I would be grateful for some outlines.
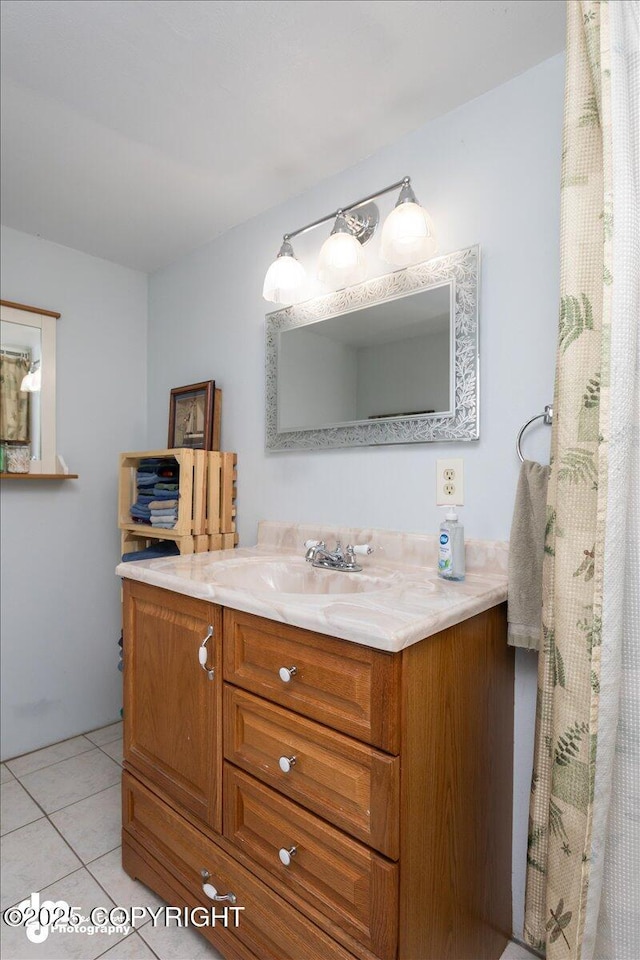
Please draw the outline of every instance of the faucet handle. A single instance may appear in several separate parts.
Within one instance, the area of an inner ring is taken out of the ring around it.
[[[322,541],[314,539],[309,539],[304,542],[305,549],[310,549],[314,547],[317,547],[321,545]]]
[[[361,544],[359,545],[354,545],[347,548],[355,555],[369,555],[374,552],[374,548],[369,544]]]

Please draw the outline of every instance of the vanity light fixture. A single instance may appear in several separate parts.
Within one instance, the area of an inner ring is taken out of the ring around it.
[[[425,209],[418,204],[409,179],[407,177],[404,182],[397,202],[393,210],[387,217],[383,225],[381,236],[381,256],[389,264],[402,267],[408,266],[431,258],[437,251],[437,244],[431,218]]]
[[[303,285],[306,278],[306,272],[302,264],[295,258],[289,238],[286,234],[281,247],[276,258],[270,266],[265,277],[263,289],[263,299],[277,303],[294,303],[299,292]]]
[[[268,270],[264,280],[263,295],[266,300],[279,304],[292,304],[301,298],[306,280],[306,272],[302,264],[295,258],[290,240],[330,221],[335,220],[332,231],[320,250],[318,266],[318,276],[322,283],[333,289],[340,289],[360,282],[366,278],[366,259],[362,247],[374,234],[379,222],[378,207],[371,201],[401,187],[397,204],[383,224],[381,239],[381,255],[390,265],[407,266],[427,260],[438,251],[432,222],[426,210],[419,205],[410,184],[410,177],[406,177],[389,186],[285,235],[279,254]]]
[[[322,283],[330,287],[338,289],[361,282],[366,277],[366,261],[362,245],[348,224],[343,211],[339,211],[334,226],[330,235],[325,241],[320,251],[318,265],[318,277]]]
[[[31,363],[29,371],[23,378],[21,383],[20,390],[22,392],[41,392],[41,369],[40,360],[37,360]]]

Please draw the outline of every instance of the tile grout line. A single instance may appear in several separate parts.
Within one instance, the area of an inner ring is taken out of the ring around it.
[[[121,780],[105,788],[58,809],[48,814],[39,802],[21,781],[20,777],[16,776],[7,765],[6,767],[12,778],[1,785],[4,785],[12,780],[16,781],[40,811],[42,815],[34,820],[15,829],[4,834],[3,837],[11,834],[44,818],[60,837],[76,858],[80,865],[74,867],[74,869],[49,883],[44,887],[39,888],[38,892],[64,880],[81,870],[85,870],[88,875],[96,884],[104,894],[108,900],[116,906],[120,906],[113,899],[100,881],[90,869],[90,865],[95,863],[103,857],[108,855],[121,847],[121,843],[110,850],[89,861],[85,862],[73,848],[51,819],[51,815],[55,814],[87,799],[89,799],[107,791],[118,785]],[[116,741],[120,736],[116,736],[113,741],[108,741],[104,744],[100,745],[95,744],[86,738],[91,745],[86,750],[65,759],[72,759],[76,756],[80,756],[88,752],[92,749],[98,749],[122,770],[122,764],[117,761],[103,750],[102,748]],[[137,933],[146,923],[139,928],[133,926],[130,933],[123,937],[115,943],[107,946],[106,950],[99,954],[94,960],[98,960],[115,947],[120,945],[127,939]],[[58,760],[23,775],[27,777],[30,773],[34,773],[64,761],[65,760]],[[144,944],[156,960],[160,960],[159,956],[145,940],[141,938]],[[62,743],[75,738],[76,737],[71,737],[64,741],[58,741]],[[16,904],[22,902],[19,899]],[[53,744],[50,746],[55,746],[58,744]],[[20,756],[27,756],[27,754]]]
[[[49,818],[56,814],[68,809],[77,804],[97,796],[120,785],[120,781],[118,779],[116,782],[106,787],[104,787],[97,791],[63,806],[51,811],[45,815]]]
[[[18,830],[30,825],[38,820],[43,818],[48,819],[48,815],[42,806],[21,782],[16,778],[15,778],[21,788],[38,808],[38,809],[42,811],[42,816],[28,823],[14,829],[2,835],[3,838],[10,835]]]
[[[81,866],[76,868],[63,876],[55,880],[40,889],[36,892],[41,892],[54,884],[64,881],[74,874],[84,869],[89,875],[89,876],[97,885],[107,898],[107,899],[113,903],[115,907],[120,906],[120,905],[116,903],[100,882],[90,870],[87,864],[84,864],[81,860]],[[99,960],[99,958],[104,956],[105,953],[117,946],[118,946],[135,933],[136,933],[150,921],[150,919],[143,924],[139,928],[133,927],[130,933],[123,937],[115,943],[110,944],[103,953],[99,954],[94,960]],[[144,945],[145,944],[152,953],[156,960],[162,960],[142,937]],[[22,899],[4,909],[9,909],[13,906],[15,906],[26,898],[22,896]],[[116,847],[101,856],[105,856],[119,848]],[[99,858],[95,858],[94,862]],[[37,891],[29,891],[33,893]]]
[[[53,760],[23,774],[21,776],[27,776],[33,773],[39,772],[49,767],[84,754],[97,747],[89,740],[86,741],[89,745],[86,749],[82,750],[77,753],[62,759]],[[10,772],[15,779],[20,779],[20,775],[15,774],[8,766],[9,763],[12,763],[32,754],[24,754],[4,762]],[[50,747],[56,746],[59,744],[51,744]],[[69,741],[61,741],[62,744]],[[34,754],[39,751],[33,751]],[[68,740],[76,739],[75,737]],[[42,748],[43,750],[50,748]]]
[[[96,748],[100,748],[109,744],[118,739],[121,734],[119,734],[111,740],[107,741],[100,746],[92,741],[88,735],[88,733],[96,733],[100,730],[104,729],[117,723],[123,723],[122,719],[109,724],[107,724],[103,727],[83,733],[74,735],[40,748],[12,757],[6,759],[1,762],[14,777],[16,776],[9,767],[8,764],[51,748],[71,741],[75,739],[82,738],[86,739],[92,746],[87,749]],[[56,760],[28,772],[31,773],[63,761]],[[85,750],[64,759],[71,759],[75,756],[78,756],[87,751]]]
[[[122,735],[122,733],[118,733],[113,739],[108,740],[101,744],[94,743],[94,741],[90,741],[93,745],[100,748],[104,746],[107,746],[112,743],[119,739]],[[82,735],[85,736],[87,735]]]
[[[71,873],[77,872],[78,869],[87,869],[87,866],[78,854],[73,848],[69,842],[60,831],[47,813],[43,811],[44,817],[55,832],[58,834],[65,844],[76,858],[80,864],[80,868],[76,867],[72,872],[71,870],[69,874],[65,874],[63,877],[57,879],[64,879],[72,874]],[[32,796],[24,785],[22,785],[23,788],[31,798],[36,805],[41,809],[43,809],[36,799]],[[98,794],[93,794],[89,796],[94,796]],[[117,786],[117,783],[112,785],[113,786]],[[89,870],[90,876],[93,876]],[[110,787],[104,789],[112,789]],[[51,882],[58,882],[58,880],[54,880],[56,881]],[[65,807],[60,809],[66,809]],[[72,806],[73,804],[67,805]],[[104,888],[100,885],[103,890]],[[102,790],[98,792],[103,792]],[[88,799],[87,797],[83,799]],[[58,812],[57,810],[53,812]],[[42,819],[41,817],[37,819]],[[36,822],[35,820],[31,822]],[[51,884],[46,885],[50,886]],[[81,801],[76,801],[79,802]],[[14,832],[16,831],[11,831]],[[99,858],[94,858],[97,859]]]
[[[133,928],[132,931],[116,943],[109,947],[102,953],[97,956],[94,960],[99,960],[104,957],[112,949],[123,944],[126,940],[133,936],[138,932],[137,928]],[[143,943],[145,944],[152,954],[155,960],[162,960],[152,949],[145,940],[141,938]]]
[[[62,762],[69,760],[88,752],[92,749],[100,749],[104,753],[103,747],[107,746],[120,738],[124,734],[120,733],[117,736],[101,745],[96,744],[90,740],[87,734],[79,734],[54,743],[44,747],[1,761],[1,765],[5,767],[11,778],[20,780],[20,776],[26,776]],[[46,763],[41,766],[20,775],[14,774],[8,764],[43,751],[80,738],[85,739],[89,745],[86,749],[67,757]],[[114,721],[121,723],[124,721]],[[111,724],[106,725],[111,727]]]
[[[89,870],[91,864],[93,864],[98,860],[110,854],[119,849],[122,845],[121,840],[117,845],[104,853],[96,857],[84,864]]]
[[[18,831],[35,823],[42,819],[48,819],[47,814],[43,814],[37,817],[30,821],[12,829],[5,832],[1,834],[1,839],[4,840],[5,838],[10,836]]]
[[[27,756],[31,756],[39,752],[61,744],[69,742],[80,737],[86,737],[86,734],[82,733],[83,734],[75,734],[62,740],[38,748],[34,750],[23,752],[25,753],[8,758],[2,762],[6,764]],[[108,724],[104,726],[109,726],[112,724]],[[93,733],[97,731],[89,731]]]
[[[104,750],[103,747],[98,747],[102,752],[121,767],[122,767],[122,761],[117,760]],[[117,741],[113,740],[103,746],[108,746],[112,743],[114,743]],[[120,738],[115,738],[118,739]]]
[[[113,899],[101,882],[93,873],[90,869],[88,864],[84,864],[85,868],[101,889],[109,899]],[[133,925],[131,932],[121,939],[117,944],[121,943],[134,933],[136,933],[150,922],[151,918],[149,918],[138,928]],[[120,849],[122,844],[120,843],[119,845],[101,856],[106,856],[110,853],[113,853],[115,850]],[[102,857],[98,857],[89,863],[94,863]],[[98,956],[103,956],[110,947]],[[116,903],[115,906],[117,907],[122,905]],[[99,958],[95,958],[95,960],[99,960]],[[154,956],[157,957],[157,956],[154,952]],[[146,944],[146,941],[142,941]],[[117,945],[115,944],[111,946]],[[160,960],[160,958],[156,959]]]
[[[54,884],[67,879],[75,873],[79,872],[82,869],[87,869],[80,861],[80,866],[76,866],[71,871],[56,879],[35,891],[29,891],[29,894],[33,892],[41,892]],[[16,906],[26,898],[24,895],[19,900],[5,908],[3,910],[9,909]]]
[[[99,794],[118,785],[121,781],[121,777],[117,780],[108,786],[82,797],[54,810],[47,812],[42,805],[29,790],[27,786],[18,778],[17,778],[20,785],[39,808],[43,810],[44,816],[49,819],[52,815],[62,811],[74,805]],[[122,766],[112,759],[114,758],[109,758],[114,763],[122,770]],[[75,758],[67,758],[71,760]],[[66,761],[58,761],[62,763]],[[24,775],[29,776],[30,774]]]
[[[54,766],[85,756],[93,751],[98,750],[103,753],[105,752],[95,744],[91,744],[89,748],[71,756],[56,760],[43,766],[33,770],[30,770],[20,775],[12,774],[14,778],[22,782],[22,779],[49,769]],[[114,760],[110,756],[109,759]]]

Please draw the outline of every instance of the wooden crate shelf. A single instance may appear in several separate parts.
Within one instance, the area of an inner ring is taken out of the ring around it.
[[[207,532],[209,536],[209,550],[230,549],[238,543],[238,536],[236,532],[237,456],[234,452],[208,452]]]
[[[184,448],[129,452],[120,454],[118,517],[123,553],[141,550],[157,539],[175,541],[181,554],[232,548],[238,541],[235,522],[236,506],[237,455],[233,453],[209,452]],[[176,460],[180,468],[178,510],[178,518],[173,528],[165,529],[134,522],[131,517],[130,508],[137,498],[136,472],[140,461],[149,457]]]

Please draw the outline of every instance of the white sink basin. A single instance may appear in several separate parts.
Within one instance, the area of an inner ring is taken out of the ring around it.
[[[255,558],[247,558],[211,566],[207,580],[220,586],[249,591],[253,593],[318,595],[366,593],[386,589],[396,583],[396,578],[391,574],[387,576],[373,576],[363,572],[343,572],[315,568],[303,559],[297,558],[278,560]]]

